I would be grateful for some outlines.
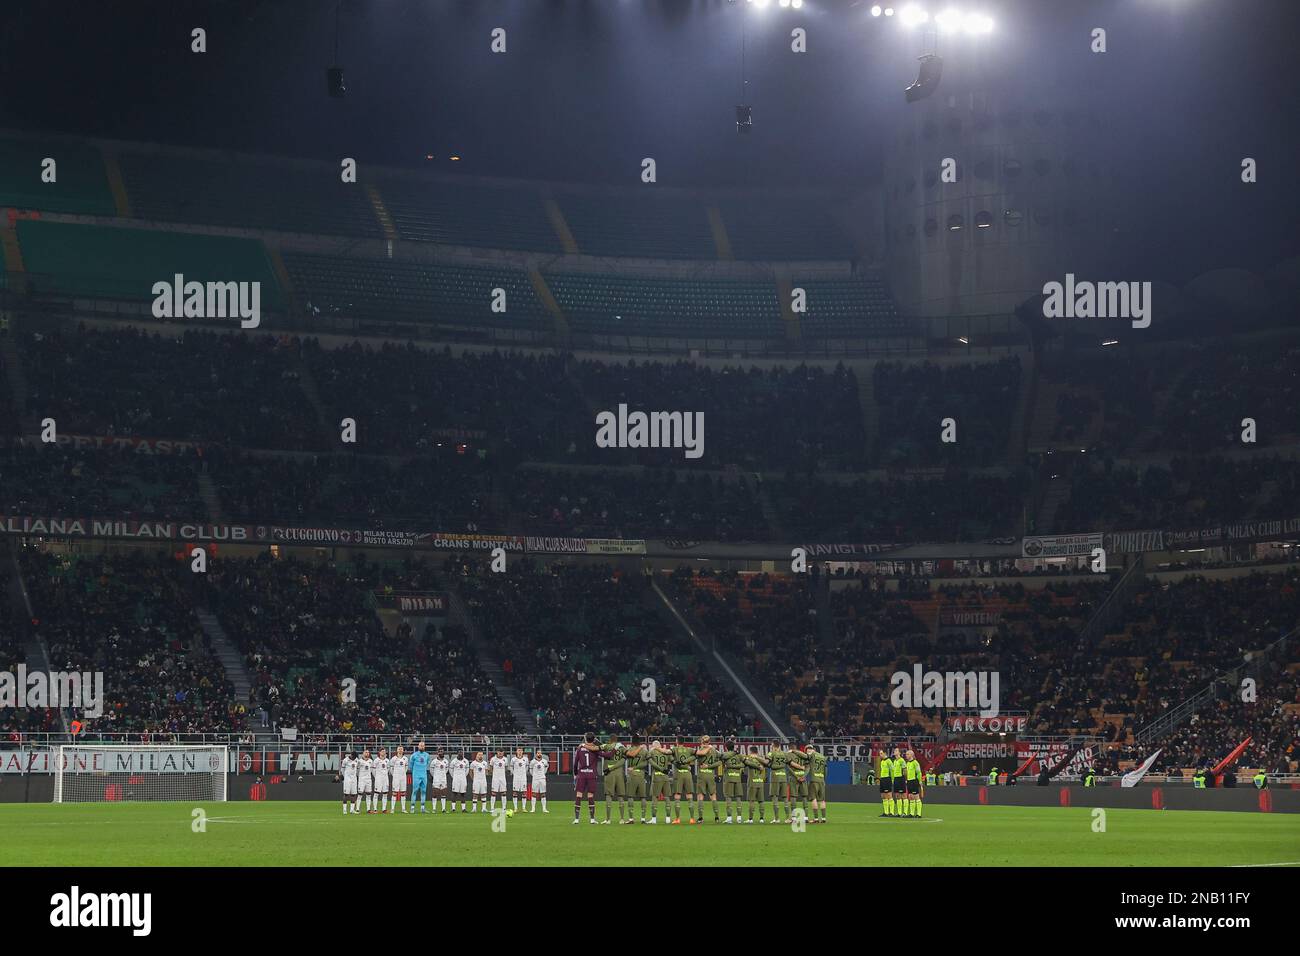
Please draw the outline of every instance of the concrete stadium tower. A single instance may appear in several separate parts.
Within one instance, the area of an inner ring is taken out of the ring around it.
[[[1043,284],[1071,272],[1082,278],[1106,278],[1120,258],[1123,165],[1109,142],[1104,114],[1079,71],[1080,60],[1044,69],[1043,56],[1010,50],[1004,27],[987,37],[951,35],[932,29],[914,30],[905,40],[908,56],[899,56],[901,87],[917,76],[917,56],[936,51],[944,62],[936,93],[910,104],[899,91],[888,127],[883,162],[883,231],[891,288],[903,311],[915,315],[952,316],[1006,313],[1041,292]],[[956,161],[956,182],[944,182],[944,159]]]

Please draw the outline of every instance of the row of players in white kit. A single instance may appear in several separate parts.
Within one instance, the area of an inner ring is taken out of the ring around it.
[[[449,812],[456,812],[458,800],[460,812],[478,812],[482,800],[484,813],[493,810],[499,795],[502,808],[507,808],[507,773],[509,769],[515,811],[523,799],[528,812],[535,812],[540,798],[542,813],[548,813],[545,782],[550,760],[539,749],[530,760],[521,747],[510,757],[498,751],[487,761],[483,752],[477,752],[472,762],[459,753],[448,759],[441,751],[430,758],[421,746],[408,758],[400,745],[391,757],[381,748],[375,758],[367,748],[359,758],[347,753],[341,763],[344,813],[361,813],[361,800],[365,798],[367,813],[388,813],[391,788],[392,812],[398,812],[399,797],[402,812],[429,812],[425,806],[426,791],[430,790],[433,811]],[[408,772],[411,777],[410,809],[407,805]],[[472,780],[472,800],[466,801],[471,776]],[[450,811],[447,797],[449,777],[451,796]],[[527,794],[531,788],[531,807],[527,806]],[[489,796],[488,770],[491,774]]]

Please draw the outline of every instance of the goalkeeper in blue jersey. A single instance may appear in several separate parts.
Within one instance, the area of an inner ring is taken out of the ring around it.
[[[415,812],[416,799],[418,795],[420,808],[419,812],[424,813],[428,812],[425,806],[428,780],[429,756],[425,749],[424,741],[420,741],[410,759],[411,785],[411,812]]]

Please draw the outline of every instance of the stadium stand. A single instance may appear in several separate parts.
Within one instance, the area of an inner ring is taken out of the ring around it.
[[[536,187],[469,181],[451,181],[410,177],[385,178],[377,185],[400,238],[417,241],[482,248],[506,248],[524,251],[558,253],[562,250],[553,228],[546,216],[540,192]]]
[[[384,233],[364,190],[364,175],[359,183],[343,183],[337,167],[316,164],[291,166],[244,157],[223,161],[187,155],[127,151],[120,152],[119,163],[135,217],[151,220],[319,234],[383,238]]]
[[[242,719],[230,685],[193,610],[189,566],[167,556],[136,554],[62,556],[30,550],[22,554],[22,568],[36,617],[35,632],[46,645],[54,671],[102,671],[105,702],[102,716],[93,717],[97,734],[127,731],[164,734],[235,730]]]
[[[807,311],[799,317],[805,338],[818,339],[905,335],[909,329],[906,321],[897,312],[881,281],[877,278],[862,276],[840,279],[808,279],[795,276],[790,285],[805,289]]]
[[[0,449],[0,488],[4,489],[3,505],[13,513],[80,516],[107,516],[133,518],[199,517],[205,512],[193,463],[182,457],[143,455],[129,449],[77,450],[39,444],[14,445]]]
[[[775,283],[754,280],[635,276],[600,273],[583,274],[544,270],[543,274],[559,306],[576,332],[621,334],[687,338],[725,337],[780,338],[783,334]]]
[[[30,290],[76,296],[134,300],[153,300],[155,282],[172,283],[175,275],[183,275],[186,282],[260,282],[260,307],[267,310],[282,308],[285,301],[264,247],[254,239],[34,220],[22,220],[16,225]]]
[[[1022,369],[1017,356],[991,362],[944,366],[929,364],[877,363],[874,369],[874,395],[879,408],[880,431],[877,441],[877,459],[886,466],[989,465],[1005,460],[1008,451],[1012,416],[1017,404]],[[956,442],[942,444],[937,439],[944,418],[957,420]]]
[[[504,732],[514,730],[513,720],[478,665],[465,634],[451,626],[429,627],[417,635],[408,624],[389,635],[374,612],[373,591],[386,585],[413,590],[437,589],[441,578],[427,566],[412,564],[384,569],[358,561],[350,566],[328,566],[264,557],[253,561],[218,561],[207,579],[206,599],[227,633],[244,654],[252,678],[254,705],[266,711],[271,726],[295,727],[306,733],[379,732],[389,728],[446,732]],[[356,703],[343,701],[343,679],[356,680]]]
[[[101,330],[85,327],[63,333],[28,332],[18,341],[29,379],[28,414],[55,419],[62,434],[119,435],[221,443],[251,447],[310,450],[323,446],[315,411],[298,385],[300,345],[295,341],[267,336],[235,336],[195,330],[154,335],[131,329]]]
[[[547,732],[576,732],[593,727],[606,731],[670,735],[698,733],[700,726],[738,733],[749,726],[730,695],[710,676],[692,650],[642,601],[637,582],[609,565],[556,564],[548,569],[532,561],[516,559],[509,574],[478,574],[462,578],[460,588],[481,628],[536,719],[536,729]],[[656,692],[652,701],[642,698],[643,679],[654,679]]]
[[[99,150],[87,144],[73,142],[30,139],[0,138],[0,206],[18,209],[109,216],[115,215],[115,206]],[[48,158],[56,161],[57,178],[52,182],[42,181],[43,163]]]
[[[843,229],[824,207],[824,199],[796,199],[779,196],[764,196],[744,199],[731,198],[720,200],[718,206],[736,258],[754,260],[847,260],[855,258],[853,246]]]
[[[381,320],[403,319],[430,326],[499,327],[547,330],[552,323],[524,271],[503,267],[437,265],[413,262],[319,256],[285,251],[282,255],[287,269],[308,313]],[[493,289],[505,290],[506,312],[492,311]]]
[[[592,194],[584,193],[562,193],[556,197],[581,251],[587,255],[618,257],[644,257],[674,259],[717,259],[704,203],[698,199],[668,194],[657,194],[651,197],[630,196],[625,193]]]

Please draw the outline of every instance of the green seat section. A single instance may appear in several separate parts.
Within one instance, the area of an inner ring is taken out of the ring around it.
[[[281,254],[299,297],[314,312],[366,319],[397,319],[441,325],[486,326],[544,331],[551,327],[551,321],[524,271],[505,267],[445,266],[390,260],[336,258],[285,251]],[[505,290],[505,312],[494,312],[491,308],[494,288]]]
[[[99,150],[89,145],[37,140],[0,139],[0,206],[56,212],[111,216],[116,214],[110,187]],[[42,182],[42,163],[45,158],[55,159],[56,182]]]
[[[709,336],[763,338],[781,337],[783,333],[775,282],[746,280],[670,278],[548,273],[545,278],[552,292],[576,332],[698,338]]]
[[[704,201],[685,197],[653,195],[654,186],[645,186],[647,196],[640,198],[624,194],[594,195],[571,193],[555,197],[581,251],[587,255],[684,259],[717,259]]]
[[[802,336],[810,339],[906,335],[907,327],[905,320],[898,314],[892,299],[879,279],[871,277],[854,277],[841,279],[792,279],[791,286],[803,288],[806,293],[806,313],[801,316]]]
[[[540,192],[529,188],[395,178],[381,180],[378,191],[399,235],[402,239],[475,247],[558,253],[562,250],[546,212]]]
[[[365,189],[365,166],[360,166],[357,183],[342,183],[341,168],[318,166],[300,168],[246,160],[226,163],[171,155],[122,152],[119,161],[135,218],[308,233],[383,238],[383,231]]]
[[[253,239],[39,221],[22,221],[16,226],[31,289],[75,295],[128,299],[154,299],[153,284],[160,281],[171,283],[178,272],[187,281],[260,281],[262,309],[279,308],[285,301],[263,244]]]
[[[775,197],[749,199],[728,199],[718,203],[735,258],[749,260],[846,260],[855,257],[852,242],[821,200]]]

